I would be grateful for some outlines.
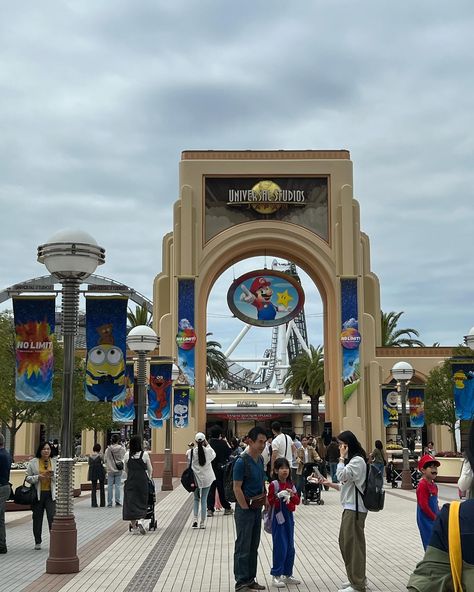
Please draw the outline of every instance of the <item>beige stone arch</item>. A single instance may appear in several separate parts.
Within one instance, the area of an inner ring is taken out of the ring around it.
[[[382,379],[381,367],[376,358],[376,346],[380,344],[380,298],[378,278],[370,269],[369,239],[360,229],[359,203],[354,199],[352,187],[352,164],[347,151],[270,151],[266,152],[236,151],[225,152],[197,151],[183,153],[180,165],[180,185],[179,198],[174,207],[173,232],[164,237],[162,271],[154,281],[154,326],[161,338],[160,355],[176,357],[177,299],[177,283],[179,278],[195,279],[195,325],[198,338],[196,346],[196,399],[193,425],[177,434],[182,442],[188,441],[193,432],[204,427],[206,407],[205,384],[205,352],[206,306],[210,290],[217,277],[234,262],[251,256],[267,254],[292,259],[308,273],[320,291],[325,313],[324,336],[326,361],[327,414],[335,429],[353,429],[365,444],[383,436],[380,386]],[[205,226],[204,179],[211,177],[243,177],[261,178],[282,177],[326,177],[328,186],[327,239],[321,238],[310,229],[290,222],[267,219],[242,222],[206,237]],[[346,404],[342,400],[342,358],[340,342],[341,323],[340,278],[356,279],[357,283],[359,329],[362,335],[360,351],[360,385]],[[160,449],[161,434],[157,434],[156,446]]]

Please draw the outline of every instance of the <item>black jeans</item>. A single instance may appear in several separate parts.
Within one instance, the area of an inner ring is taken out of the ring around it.
[[[55,513],[55,500],[54,502],[50,491],[42,491],[40,495],[40,499],[35,501],[32,505],[33,521],[33,532],[35,540],[35,544],[41,544],[42,540],[42,528],[44,512],[46,511],[49,529],[50,531]]]
[[[257,568],[258,547],[260,542],[262,515],[262,509],[254,509],[242,510],[237,502],[235,509],[235,515],[236,537],[234,553],[234,576],[236,581],[235,588],[238,590],[253,582],[256,578]]]
[[[91,480],[92,485],[91,494],[91,507],[98,507],[97,500],[97,480]],[[105,507],[105,480],[99,480],[100,498],[100,507]]]
[[[208,496],[207,501],[207,509],[214,512],[215,506],[215,497],[216,487],[218,492],[220,501],[224,509],[229,509],[232,507],[225,497],[224,482],[224,472],[220,469],[216,469],[215,472],[216,479],[211,485]]]

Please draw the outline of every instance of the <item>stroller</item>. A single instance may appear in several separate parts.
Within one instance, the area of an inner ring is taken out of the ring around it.
[[[312,474],[314,469],[315,469],[322,474],[323,468],[322,463],[304,463],[302,473],[303,482],[304,482],[302,490],[303,498],[303,504],[307,505],[311,502],[315,502],[319,505],[324,505],[324,500],[321,499],[322,485],[319,483],[313,483],[308,481],[308,477]]]
[[[150,531],[152,530],[156,531],[157,527],[157,521],[155,517],[155,506],[156,500],[155,485],[153,480],[148,480],[148,497],[146,517],[145,518],[150,521],[148,530]]]

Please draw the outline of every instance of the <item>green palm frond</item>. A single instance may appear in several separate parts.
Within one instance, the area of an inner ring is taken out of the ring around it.
[[[393,311],[387,313],[381,312],[382,344],[382,346],[389,347],[412,347],[417,346],[422,347],[426,346],[423,342],[415,338],[419,337],[419,332],[415,329],[411,328],[397,329],[398,323],[403,311],[397,313]]]

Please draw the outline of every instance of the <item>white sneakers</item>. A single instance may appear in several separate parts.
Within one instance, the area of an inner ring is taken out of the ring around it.
[[[297,585],[301,584],[301,581],[296,578],[292,576],[274,576],[272,580],[272,585],[275,587],[279,588],[283,588],[287,586],[288,585]]]
[[[341,583],[341,588],[337,591],[340,592],[357,592],[357,590],[356,589],[352,587],[351,583],[348,581]],[[365,584],[366,590],[369,590],[367,578],[365,580]]]

